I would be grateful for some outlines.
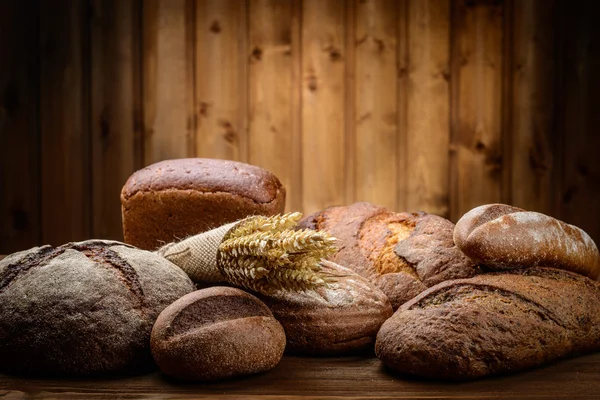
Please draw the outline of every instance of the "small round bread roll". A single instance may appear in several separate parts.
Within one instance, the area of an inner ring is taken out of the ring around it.
[[[285,205],[285,190],[278,178],[272,173],[262,168],[244,163],[218,159],[189,158],[161,161],[135,172],[128,180],[122,189],[121,196],[124,242],[146,250],[155,250],[165,244],[175,241],[233,222],[251,215],[259,215],[272,216],[283,212]]]
[[[285,349],[286,339],[284,331],[267,306],[254,296],[239,289],[228,287],[213,287],[193,292],[179,299],[164,310],[159,316],[153,328],[151,336],[151,345],[152,353],[160,369],[166,374],[177,379],[205,381],[223,379],[267,371],[278,364]]]
[[[149,345],[150,333],[155,320],[161,311],[178,298],[194,290],[192,282],[180,268],[154,253],[137,249],[119,242],[94,240],[72,243],[58,247],[44,246],[13,254],[0,261],[0,372],[8,374],[47,376],[75,376],[146,371],[154,367]]]

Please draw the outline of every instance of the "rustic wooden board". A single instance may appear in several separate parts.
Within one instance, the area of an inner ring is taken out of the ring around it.
[[[355,135],[354,166],[356,175],[355,180],[355,196],[358,201],[370,201],[393,209],[397,207],[398,162],[397,157],[398,106],[397,79],[397,44],[398,32],[396,0],[377,0],[368,2],[360,2],[356,5],[355,38],[353,38],[356,47],[355,104]]]
[[[501,202],[502,142],[502,89],[503,55],[503,7],[505,3],[459,0],[453,3],[453,25],[454,29],[452,56],[452,76],[453,81],[452,106],[452,150],[451,205],[451,219],[455,221],[472,208],[484,204]]]
[[[294,172],[300,170],[294,166],[300,164],[299,153],[294,150],[300,146],[299,126],[292,126],[300,120],[294,115],[299,113],[299,109],[294,107],[294,91],[299,90],[295,74],[296,64],[299,64],[299,58],[294,59],[293,55],[299,45],[298,36],[291,33],[298,29],[298,19],[294,17],[294,3],[275,0],[250,1],[249,10],[249,35],[248,50],[249,72],[249,121],[248,131],[249,163],[260,166],[274,173],[281,181],[286,189],[286,210],[297,210],[300,204],[300,193],[296,191],[301,177]]]
[[[311,213],[329,206],[344,204],[345,198],[345,134],[344,103],[345,81],[345,12],[344,3],[336,0],[303,0],[302,14],[302,170],[303,212]]]
[[[137,70],[140,62],[135,43],[139,42],[139,17],[141,10],[141,3],[136,0],[94,0],[92,4],[91,45],[92,74],[91,78],[92,90],[95,94],[91,99],[92,162],[94,166],[92,170],[92,237],[123,240],[122,229],[120,199],[121,188],[132,173],[141,166],[141,144],[139,140],[141,132],[135,132],[139,127],[140,112],[139,108],[140,98]]]
[[[14,251],[43,243],[59,244],[92,236],[120,237],[117,189],[131,169],[167,158],[198,156],[238,159],[266,166],[280,176],[288,190],[288,209],[310,212],[332,205],[368,199],[404,211],[424,210],[457,219],[467,208],[498,200],[559,217],[584,228],[600,241],[597,207],[600,197],[600,157],[596,157],[598,116],[593,99],[598,83],[598,31],[590,17],[599,11],[597,0],[578,0],[574,3],[540,0],[292,0],[288,1],[188,0],[101,0],[71,1],[27,0],[0,3],[0,155],[0,249]],[[264,46],[260,63],[253,54],[254,44]],[[385,45],[379,54],[378,39]]]
[[[243,161],[247,160],[247,58],[246,43],[247,35],[246,2],[234,0],[198,0],[196,4],[195,57],[195,77],[197,125],[195,154],[200,157],[223,158]]]
[[[555,96],[555,30],[554,26],[556,2],[543,0],[513,2],[511,42],[512,60],[508,73],[511,79],[512,93],[508,104],[511,108],[510,126],[508,130],[510,136],[510,186],[503,189],[510,191],[509,199],[513,205],[527,209],[555,215],[556,210],[554,204],[557,177],[555,152],[558,148],[556,141],[556,115],[553,111]]]
[[[406,181],[405,191],[407,212],[420,210],[447,217],[449,213],[449,186],[450,100],[449,84],[450,70],[450,0],[410,0],[408,4],[407,51],[408,63],[406,96],[407,108],[407,134],[405,138],[406,164],[399,178]]]
[[[39,167],[38,104],[39,63],[38,55],[29,49],[39,48],[38,10],[32,10],[26,2],[14,2],[2,1],[0,7],[0,91],[0,252],[9,253],[33,247],[40,241],[39,219],[40,195]],[[19,42],[15,41],[15,37],[21,38]]]
[[[193,128],[194,124],[193,110],[190,109],[194,94],[193,81],[189,76],[190,72],[191,54],[194,45],[188,27],[190,14],[193,10],[192,3],[185,0],[149,0],[143,2],[143,68],[143,107],[144,135],[143,145],[144,151],[143,164],[147,165],[165,159],[188,157],[193,154],[194,136]]]
[[[566,16],[564,29],[565,36],[563,44],[563,74],[565,78],[562,105],[564,109],[564,119],[558,128],[562,130],[561,147],[563,156],[562,169],[563,173],[560,200],[560,216],[569,223],[579,226],[590,234],[597,244],[600,244],[600,162],[598,151],[600,147],[600,135],[597,130],[600,125],[600,116],[594,99],[597,92],[594,88],[600,87],[600,52],[593,49],[600,49],[600,30],[596,28],[595,16],[600,12],[600,3],[589,0],[581,2],[579,7],[564,5],[561,13]]]
[[[84,2],[58,2],[46,0],[41,1],[40,16],[41,41],[40,120],[41,152],[40,156],[41,172],[41,242],[45,244],[60,245],[70,241],[81,240],[90,237],[91,215],[91,205],[89,114],[89,67],[86,41],[90,38],[84,24],[87,14],[87,10]]]
[[[376,357],[310,358],[285,356],[277,367],[263,374],[223,382],[209,383],[178,383],[157,373],[136,377],[88,380],[63,380],[19,379],[0,375],[0,395],[8,399],[25,397],[29,399],[82,398],[104,399],[157,398],[182,399],[186,398],[205,399],[210,398],[235,399],[321,399],[354,398],[358,399],[427,398],[514,399],[597,399],[600,392],[600,353],[568,360],[535,370],[509,376],[490,378],[469,382],[447,383],[421,380],[398,376],[388,372]]]

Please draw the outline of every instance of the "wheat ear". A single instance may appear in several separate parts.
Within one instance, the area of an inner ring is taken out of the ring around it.
[[[307,229],[298,231],[294,229],[302,215],[298,212],[270,217],[254,217],[242,222],[234,228],[220,245],[217,265],[220,271],[231,284],[266,294],[279,290],[288,290],[303,291],[332,283],[332,278],[327,276],[321,269],[319,261],[335,252],[334,243],[335,239],[325,232],[319,232]]]

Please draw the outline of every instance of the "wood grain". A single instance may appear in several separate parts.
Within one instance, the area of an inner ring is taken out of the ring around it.
[[[357,200],[357,190],[356,186],[357,174],[356,162],[357,146],[356,139],[357,135],[356,128],[356,84],[356,35],[357,13],[357,2],[353,0],[347,0],[345,14],[345,61],[346,59],[344,80],[345,92],[344,117],[344,150],[345,180],[345,204],[351,204]]]
[[[143,164],[146,165],[166,159],[189,157],[193,154],[194,137],[193,126],[193,114],[190,108],[194,94],[193,81],[190,81],[188,65],[191,61],[190,49],[194,44],[186,25],[193,4],[185,0],[149,0],[143,2],[143,91],[144,151]]]
[[[553,79],[555,71],[555,41],[553,24],[556,7],[556,1],[532,0],[523,2],[514,2],[512,15],[513,27],[511,48],[513,52],[513,60],[511,68],[512,99],[510,103],[512,108],[511,129],[511,175],[509,188],[511,203],[516,206],[548,214],[554,214],[554,184],[556,172],[554,155],[555,145],[554,92],[555,88]]]
[[[334,205],[343,205],[345,198],[345,160],[344,156],[345,142],[344,98],[345,84],[345,50],[344,32],[345,20],[344,3],[334,0],[304,0],[302,14],[302,163],[303,211],[307,214]]]
[[[398,177],[397,184],[397,203],[396,210],[402,212],[408,210],[407,203],[409,198],[407,177],[409,173],[410,159],[408,148],[408,143],[410,134],[408,130],[409,56],[409,6],[410,0],[398,0],[397,5],[397,22],[398,26],[397,53],[397,84],[396,88],[398,105],[397,112],[398,119],[397,144],[396,148],[397,168]]]
[[[136,108],[140,103],[139,94],[136,90],[137,69],[140,61],[134,44],[140,40],[138,15],[141,15],[141,3],[136,0],[93,0],[93,13],[91,39],[92,73],[91,77],[93,94],[91,107],[92,151],[92,197],[93,213],[92,236],[100,238],[123,240],[121,219],[120,192],[128,177],[142,165],[135,155],[141,154],[138,149],[142,144],[138,142],[141,132],[137,132],[140,110]]]
[[[560,198],[560,216],[567,222],[581,227],[600,245],[600,171],[600,158],[597,153],[600,148],[600,135],[597,130],[600,125],[600,116],[595,105],[595,88],[600,88],[600,77],[597,72],[600,68],[600,31],[596,27],[595,17],[600,11],[600,3],[593,1],[581,1],[578,7],[563,6],[561,12],[565,17],[564,23],[563,62],[564,87],[563,94],[564,119],[560,127],[563,156],[561,172],[563,171]]]
[[[299,45],[298,41],[294,42],[292,32],[295,28],[293,19],[294,7],[293,2],[282,2],[278,0],[251,1],[249,9],[249,40],[248,45],[249,75],[249,122],[248,131],[249,163],[265,168],[275,174],[281,181],[286,189],[286,210],[298,210],[300,199],[295,187],[300,183],[294,167],[300,162],[299,154],[293,150],[300,143],[294,135],[299,133],[299,128],[293,126],[295,119],[294,114],[300,111],[294,108],[294,70],[298,60],[293,58],[293,49]]]
[[[246,48],[247,25],[245,1],[229,0],[198,0],[196,4],[196,27],[195,84],[197,104],[195,110],[198,116],[195,153],[197,156],[245,161],[248,159],[247,136],[247,58],[249,54]]]
[[[39,11],[25,2],[5,2],[0,2],[0,65],[0,252],[10,253],[32,247],[40,241],[40,216],[39,212],[40,202],[39,157],[40,151],[38,141],[38,104],[39,62],[37,53],[28,51],[39,47],[39,28],[37,21]],[[21,41],[15,41],[16,36]]]
[[[485,204],[501,202],[502,154],[502,123],[503,21],[503,2],[483,2],[460,0],[454,2],[452,70],[453,87],[452,100],[452,140],[451,219],[455,221],[472,208]]]
[[[581,226],[600,242],[597,208],[600,190],[596,129],[598,123],[593,94],[599,89],[597,30],[590,16],[598,11],[595,0],[577,0],[574,4],[551,0],[256,0],[95,0],[75,1],[26,0],[0,3],[0,249],[11,251],[47,242],[54,244],[95,236],[121,237],[116,191],[131,170],[162,159],[196,156],[236,159],[262,165],[278,174],[288,190],[287,209],[308,212],[365,199],[404,211],[423,210],[457,219],[463,212],[481,203],[501,201],[552,215]]]
[[[366,2],[358,2],[356,14],[356,90],[355,98],[356,104],[355,170],[356,174],[355,183],[356,200],[374,202],[393,209],[397,207],[398,160],[396,156],[398,123],[397,75],[397,36],[398,38],[396,0],[378,0]]]
[[[406,211],[416,211],[420,210],[447,217],[449,213],[449,147],[450,139],[449,82],[450,4],[448,0],[411,0],[408,4],[408,50],[407,111],[407,136],[406,141],[407,165],[400,178],[406,181]]]
[[[112,399],[116,397],[125,399],[134,398],[204,399],[211,398],[232,399],[236,398],[253,399],[386,399],[397,398],[508,399],[589,399],[596,398],[600,388],[600,353],[564,361],[542,368],[508,376],[483,379],[469,382],[442,382],[419,380],[392,374],[384,368],[378,359],[365,357],[315,358],[284,356],[279,365],[272,370],[262,374],[222,382],[206,383],[179,383],[156,373],[143,376],[90,380],[67,380],[18,379],[0,375],[0,393],[6,398],[51,399],[68,397],[75,398]]]
[[[60,245],[70,241],[89,239],[91,222],[90,202],[91,186],[90,178],[91,174],[89,124],[89,81],[89,33],[86,29],[87,10],[84,2],[75,2],[42,0],[40,10],[41,47],[40,120],[41,152],[40,156],[41,172],[41,211],[42,215],[41,228],[41,242],[45,244]]]

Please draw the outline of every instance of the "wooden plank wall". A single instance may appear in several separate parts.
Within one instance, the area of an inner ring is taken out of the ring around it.
[[[138,168],[163,159],[198,156],[239,160],[265,167],[278,175],[288,190],[287,209],[309,213],[329,206],[369,200],[399,211],[423,210],[456,220],[465,212],[481,203],[504,202],[550,214],[582,227],[600,242],[600,133],[600,117],[593,97],[600,87],[600,35],[593,18],[600,10],[596,0],[232,0],[26,0],[0,3],[0,254],[44,243],[57,244],[92,237],[121,239],[119,192],[127,177]]]

